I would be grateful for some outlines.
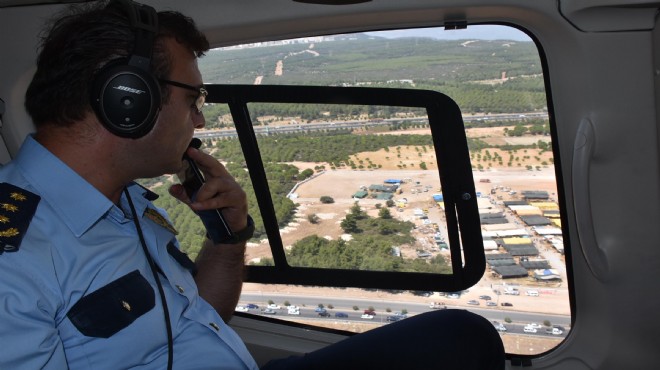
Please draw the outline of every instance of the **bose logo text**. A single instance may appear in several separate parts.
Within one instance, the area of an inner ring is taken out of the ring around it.
[[[121,85],[119,86],[112,87],[115,89],[130,92],[136,94],[140,94],[145,93],[145,91],[129,87]]]

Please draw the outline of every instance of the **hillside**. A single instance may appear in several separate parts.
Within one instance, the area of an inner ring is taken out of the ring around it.
[[[389,39],[360,35],[349,37],[335,37],[334,41],[312,42],[296,42],[238,48],[225,48],[212,50],[200,60],[200,69],[207,83],[232,84],[285,84],[337,86],[397,87],[434,90],[442,92],[451,97],[458,103],[464,113],[507,113],[541,111],[546,109],[546,99],[540,59],[533,42],[469,40],[451,41],[426,38],[413,38]],[[224,107],[211,107],[206,112],[209,127],[213,128],[219,117],[228,112]]]

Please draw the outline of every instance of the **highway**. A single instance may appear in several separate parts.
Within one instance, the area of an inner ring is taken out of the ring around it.
[[[297,133],[311,131],[346,130],[368,127],[388,126],[400,123],[413,123],[428,124],[428,119],[419,117],[414,117],[410,118],[397,118],[369,120],[369,121],[360,120],[294,124],[274,126],[253,126],[256,135],[261,135]],[[548,113],[527,113],[523,114],[517,113],[515,114],[505,114],[474,116],[463,116],[463,122],[484,121],[505,121],[526,119],[533,118],[548,118]],[[226,130],[206,130],[196,131],[194,136],[200,138],[208,138],[237,137],[235,129],[228,129]]]
[[[338,312],[346,313],[348,317],[339,319],[345,321],[354,321],[387,323],[387,317],[392,315],[396,312],[407,311],[408,316],[433,311],[427,303],[380,300],[318,296],[308,296],[279,294],[267,292],[243,292],[239,304],[244,306],[250,303],[258,305],[260,309],[250,309],[248,313],[292,319],[298,318],[327,320],[338,320],[334,315]],[[491,321],[497,321],[505,325],[508,333],[512,333],[554,337],[565,337],[570,327],[570,316],[515,311],[509,308],[498,307],[488,308],[456,306],[447,303],[447,308],[458,309],[467,309]],[[545,327],[538,329],[537,333],[523,333],[523,327],[530,323],[537,323],[542,325],[546,319],[553,325],[559,325],[566,329],[562,335],[554,335],[545,333]],[[264,314],[260,311],[267,306],[270,300],[283,307],[274,314]],[[285,301],[300,308],[300,315],[289,315],[284,305]],[[360,318],[364,310],[372,306],[377,314],[370,320]],[[314,310],[322,303],[331,316],[325,318],[320,316]],[[512,323],[506,323],[504,318],[509,318]],[[329,303],[334,308],[328,309]],[[356,306],[357,310],[352,309]]]

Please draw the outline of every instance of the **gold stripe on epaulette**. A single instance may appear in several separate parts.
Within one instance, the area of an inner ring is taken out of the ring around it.
[[[17,228],[9,228],[9,229],[1,231],[0,232],[0,237],[12,237],[20,234]]]
[[[10,198],[11,198],[18,201],[24,201],[28,198],[26,196],[22,194],[17,192],[14,192],[10,194]]]
[[[18,207],[12,204],[4,203],[2,203],[1,208],[7,211],[13,212],[17,212],[19,209]]]
[[[151,220],[155,223],[165,228],[175,235],[179,235],[176,229],[156,210],[151,208],[147,208],[145,211],[145,216]]]

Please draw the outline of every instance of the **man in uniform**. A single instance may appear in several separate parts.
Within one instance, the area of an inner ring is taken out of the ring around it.
[[[196,61],[210,46],[191,19],[176,12],[159,12],[128,0],[114,0],[109,3],[74,8],[51,24],[41,46],[36,72],[26,94],[25,106],[36,127],[36,133],[27,137],[15,159],[0,169],[0,306],[2,310],[0,369],[181,369],[258,368],[256,363],[237,334],[225,324],[232,315],[242,287],[245,246],[254,226],[247,212],[246,195],[220,162],[201,151],[188,147],[195,129],[205,126],[202,110],[206,93]],[[503,347],[490,345],[495,329],[485,320],[461,310],[446,314],[422,315],[344,341],[306,356],[285,359],[268,364],[273,368],[349,367],[352,361],[373,363],[378,358],[363,351],[389,352],[380,368],[399,367],[392,357],[410,365],[425,359],[415,353],[445,347],[447,368],[503,368]],[[175,232],[164,213],[151,203],[155,195],[133,181],[181,171],[184,154],[197,164],[207,179],[192,200],[178,183],[170,188],[170,194],[197,211],[220,209],[234,237],[218,236],[207,222],[208,237],[194,264],[180,251]],[[424,344],[417,350],[399,354],[378,347],[378,343],[412,342],[414,337]],[[460,338],[423,329],[434,326],[463,332]],[[448,355],[460,348],[464,356]]]
[[[187,268],[193,266],[179,250],[175,234],[164,215],[150,203],[154,195],[132,181],[180,171],[184,153],[197,162],[207,179],[193,203],[178,184],[170,192],[195,210],[222,208],[229,227],[238,234],[249,228],[245,193],[216,159],[193,148],[187,149],[195,129],[205,126],[201,111],[205,94],[196,60],[208,49],[208,42],[190,19],[173,12],[154,13],[151,8],[127,1],[113,1],[107,6],[102,4],[76,10],[56,20],[42,44],[35,75],[26,93],[26,108],[36,127],[36,134],[27,137],[16,158],[0,170],[4,203],[17,208],[19,212],[3,209],[0,215],[9,218],[6,230],[21,222],[19,234],[6,242],[0,260],[0,304],[4,309],[0,335],[2,346],[1,369],[73,369],[168,368],[168,352],[176,349],[172,367],[179,369],[216,368],[256,368],[255,362],[236,333],[225,324],[233,312],[240,293],[246,240],[223,241],[221,246],[208,239],[195,264],[195,277]],[[113,107],[114,94],[118,94],[121,106]],[[127,111],[126,116],[112,117],[116,110]]]

